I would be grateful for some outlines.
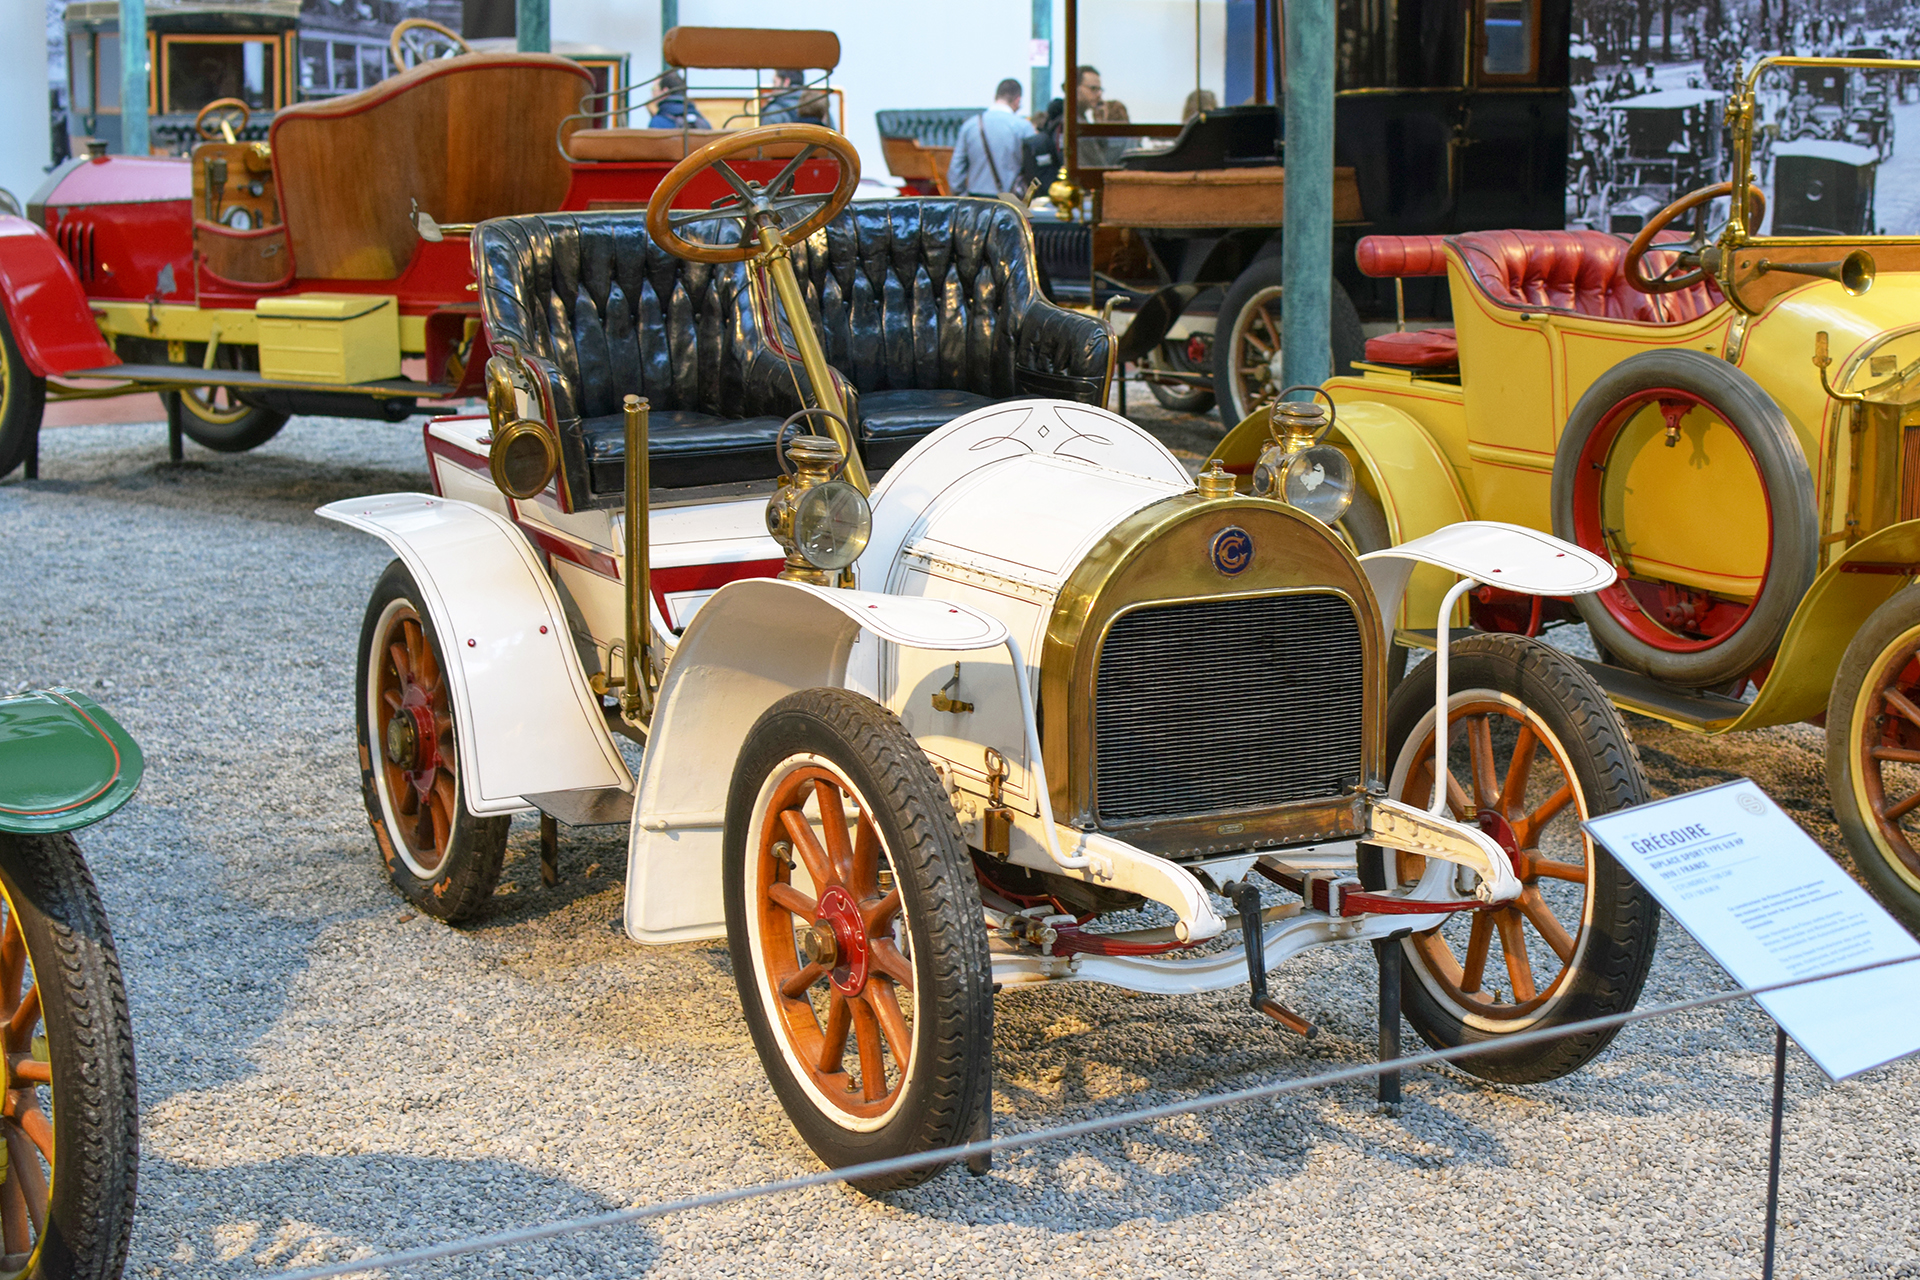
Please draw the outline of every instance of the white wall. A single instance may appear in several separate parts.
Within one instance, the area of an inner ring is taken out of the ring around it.
[[[1030,86],[1031,0],[805,0],[776,5],[765,0],[679,0],[679,22],[689,26],[802,27],[835,30],[842,45],[842,61],[831,82],[845,91],[849,119],[841,124],[862,155],[863,172],[883,177],[886,173],[873,113],[885,109],[987,105],[999,80],[1010,77]],[[552,0],[551,28],[553,39],[587,41],[631,51],[636,79],[658,72],[659,0]],[[1057,83],[1064,74],[1063,15],[1055,3],[1054,74]],[[719,80],[718,73],[694,73],[694,86]],[[1150,3],[1192,4],[1190,0],[1146,0]]]
[[[0,0],[0,31],[12,31],[15,35],[0,43],[0,141],[0,184],[24,204],[43,179],[50,157],[47,46],[42,36],[46,25],[46,0]]]

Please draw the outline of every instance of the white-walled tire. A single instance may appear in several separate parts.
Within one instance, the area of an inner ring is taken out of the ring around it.
[[[968,1141],[989,1113],[991,1092],[992,1004],[990,960],[972,864],[945,791],[916,743],[891,713],[857,694],[823,687],[790,695],[769,709],[746,736],[730,787],[724,842],[724,893],[732,967],[750,1032],[773,1089],[802,1138],[830,1168],[913,1154]],[[854,1183],[872,1195],[914,1186],[938,1170],[930,1166]]]

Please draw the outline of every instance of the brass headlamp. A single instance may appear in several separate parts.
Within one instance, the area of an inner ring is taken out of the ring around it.
[[[848,460],[840,444],[830,436],[798,434],[780,454],[784,474],[766,509],[767,530],[788,554],[779,578],[829,587],[863,553],[871,534],[871,509],[864,494],[851,483],[838,477]],[[835,417],[822,409],[804,409],[791,416],[781,429],[781,439],[795,422],[812,416]]]
[[[1339,449],[1320,443],[1334,423],[1333,405],[1285,400],[1290,391],[1304,389],[1326,394],[1315,387],[1288,387],[1269,408],[1269,439],[1262,449],[1252,475],[1253,493],[1287,503],[1330,525],[1339,520],[1351,505],[1356,485],[1351,463]]]
[[[492,427],[488,467],[498,490],[516,500],[530,500],[551,484],[561,462],[557,442],[545,423],[520,417],[513,362],[501,354],[489,358],[486,373],[488,411]]]

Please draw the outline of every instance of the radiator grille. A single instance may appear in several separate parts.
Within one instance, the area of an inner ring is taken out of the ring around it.
[[[1346,599],[1326,592],[1196,602],[1141,608],[1113,623],[1100,658],[1096,689],[1096,807],[1102,824],[1259,808],[1344,794],[1362,779],[1365,676],[1357,615]]]

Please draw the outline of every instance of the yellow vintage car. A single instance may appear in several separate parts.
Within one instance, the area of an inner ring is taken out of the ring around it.
[[[1920,292],[1920,238],[1801,233],[1800,216],[1775,218],[1790,234],[1763,234],[1764,195],[1733,202],[1729,181],[1690,193],[1652,216],[1632,242],[1598,231],[1493,231],[1442,237],[1371,237],[1358,247],[1360,269],[1378,277],[1447,276],[1456,329],[1390,333],[1371,340],[1359,373],[1324,384],[1337,413],[1330,439],[1350,456],[1359,488],[1349,537],[1400,541],[1463,519],[1497,519],[1549,531],[1612,560],[1620,576],[1615,587],[1557,605],[1481,587],[1465,605],[1465,621],[1485,630],[1532,634],[1561,621],[1584,622],[1602,658],[1592,669],[1617,705],[1707,734],[1825,718],[1832,804],[1860,869],[1886,905],[1920,931]],[[1764,59],[1736,88],[1727,109],[1735,174],[1751,174],[1756,85],[1770,68],[1843,67],[1905,73],[1920,62],[1782,57]],[[1250,478],[1275,434],[1262,410],[1230,432],[1215,456]],[[1410,589],[1401,622],[1435,616],[1439,579]],[[1431,637],[1403,624],[1402,643],[1431,646]],[[1728,206],[1723,226],[1706,229],[1717,200]],[[1685,241],[1669,230],[1691,214],[1694,231]]]

